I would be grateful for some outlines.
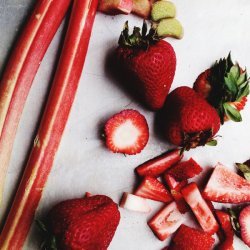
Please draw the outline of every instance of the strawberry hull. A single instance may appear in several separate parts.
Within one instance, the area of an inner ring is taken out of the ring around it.
[[[63,0],[58,3],[57,1],[43,0],[45,1],[37,1],[35,8],[18,41],[6,67],[3,77],[0,83],[0,153],[0,204],[2,199],[3,188],[16,133],[24,106],[27,97],[34,78],[39,67],[42,59],[70,4],[71,0]]]
[[[87,52],[88,44],[95,15],[98,1],[94,0],[85,1],[75,0],[67,34],[59,63],[47,104],[34,145],[21,182],[18,189],[17,193],[0,238],[0,249],[21,249],[28,233],[34,217],[35,212],[40,200],[45,185],[53,163],[54,158],[60,143],[61,139],[70,111],[76,92]]]

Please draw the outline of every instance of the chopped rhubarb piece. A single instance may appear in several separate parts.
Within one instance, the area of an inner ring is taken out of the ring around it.
[[[165,207],[156,214],[148,223],[149,226],[157,237],[162,241],[169,237],[170,235],[174,233],[185,220],[185,218],[179,211],[175,202],[172,202]]]
[[[235,204],[239,203],[250,202],[250,182],[246,180],[234,172],[231,171],[224,166],[222,164],[218,163],[215,168],[207,184],[203,193],[203,197],[209,200],[217,202],[226,203],[231,203]]]
[[[133,4],[132,13],[133,13],[139,16],[144,18],[148,18],[149,17],[152,5],[150,0],[133,0]]]
[[[98,10],[104,13],[112,15],[123,14],[127,14],[131,13],[133,6],[133,1],[131,0],[101,0],[99,1]]]
[[[33,147],[21,181],[4,227],[1,233],[0,242],[0,249],[22,249],[32,223],[47,180],[52,167],[55,156],[59,146],[70,112],[76,93],[85,60],[98,2],[97,0],[74,0],[69,25],[61,55],[47,103],[38,131],[35,142]],[[49,2],[55,4],[54,11],[61,1],[53,1],[39,1],[39,3]]]
[[[221,228],[222,229],[218,231],[218,233],[221,243],[217,246],[218,250],[233,250],[233,242],[234,232],[231,224],[230,215],[227,213],[223,211],[219,210],[215,210],[215,213],[218,220]]]
[[[214,247],[213,246],[215,240],[211,237],[211,235],[205,232],[189,227],[185,225],[181,225],[177,232],[174,236],[170,245],[169,250],[210,250]]]
[[[136,195],[144,198],[151,199],[156,201],[165,202],[167,203],[173,200],[169,192],[168,191],[161,182],[154,177],[152,177],[148,176],[144,178],[142,182],[139,186],[134,193]]]
[[[132,194],[126,193],[124,193],[122,199],[120,203],[120,207],[122,207],[122,208],[137,212],[146,213],[152,212],[151,211],[151,209],[146,200],[146,199],[143,198]]]
[[[239,222],[241,230],[241,237],[244,243],[249,247],[250,247],[250,205],[249,205],[243,209],[240,213],[239,218]]]
[[[181,162],[177,164],[167,171],[167,174],[171,175],[173,177],[178,181],[186,180],[195,176],[201,173],[202,169],[200,165],[195,161],[191,158],[187,161]]]
[[[153,176],[158,177],[163,173],[169,168],[180,161],[182,159],[183,155],[180,149],[175,149],[177,150],[169,151],[142,164],[136,168],[136,171],[139,176]]]
[[[203,230],[211,234],[215,233],[218,230],[219,226],[212,212],[206,202],[203,198],[196,184],[197,183],[191,183],[184,187],[181,191],[183,196],[193,212]]]

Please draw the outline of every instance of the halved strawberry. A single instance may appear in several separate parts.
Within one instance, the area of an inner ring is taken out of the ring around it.
[[[218,250],[233,250],[233,242],[234,232],[231,224],[230,215],[226,212],[219,210],[215,210],[215,213],[220,225],[221,229],[221,231],[218,231],[220,240],[221,242],[218,247]]]
[[[213,246],[215,240],[211,237],[211,235],[205,232],[189,227],[185,225],[181,225],[179,229],[175,235],[174,236],[170,246],[168,249],[171,250],[211,250]]]
[[[148,205],[146,199],[143,198],[132,194],[126,193],[124,193],[122,199],[120,203],[120,207],[127,209],[132,211],[145,213],[149,213],[151,210],[150,206]]]
[[[239,221],[241,229],[241,237],[245,244],[249,247],[250,247],[250,205],[249,205],[243,209],[240,213],[239,217]]]
[[[192,178],[196,175],[200,174],[202,170],[201,166],[195,161],[191,158],[187,161],[181,162],[172,167],[171,169],[167,170],[167,174],[171,175],[172,176],[178,181],[186,180],[190,178]]]
[[[176,203],[178,208],[181,213],[185,213],[190,210],[189,209],[187,204],[180,191],[181,191],[182,188],[188,184],[187,180],[184,180],[180,182],[176,181],[171,175],[165,174],[164,177],[164,179],[168,186],[170,190],[170,192]]]
[[[107,147],[112,151],[116,153],[122,153],[131,155],[135,154],[140,153],[147,143],[149,138],[149,134],[148,125],[145,117],[135,110],[129,109],[120,112],[120,113],[116,114],[109,119],[105,125],[105,129],[106,143]]]
[[[226,203],[233,203],[233,204],[246,202],[250,202],[250,182],[246,180],[237,174],[231,171],[224,166],[222,164],[218,163],[215,168],[204,190],[203,195],[206,199],[217,202]]]
[[[135,171],[136,171],[138,175],[143,176],[153,176],[158,177],[163,173],[169,168],[180,161],[182,159],[183,155],[180,149],[176,149],[172,151],[169,151],[146,162],[137,167]]]
[[[175,202],[172,202],[165,207],[156,214],[148,223],[149,226],[156,236],[162,241],[169,237],[172,234],[178,229],[180,225],[184,222],[185,218],[179,211]]]
[[[205,232],[212,234],[216,232],[218,230],[219,226],[212,212],[206,202],[203,198],[196,184],[197,183],[191,183],[184,187],[181,191],[183,196],[186,201],[192,210],[200,225]]]
[[[142,182],[139,186],[134,193],[136,195],[145,198],[154,200],[168,203],[169,202],[173,200],[173,199],[168,191],[161,182],[154,177],[153,177],[148,176],[144,178]]]

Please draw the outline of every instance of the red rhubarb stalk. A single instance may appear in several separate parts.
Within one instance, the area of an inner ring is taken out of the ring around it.
[[[33,12],[15,46],[15,48],[10,58],[0,83],[0,205],[2,198],[3,190],[6,174],[17,129],[24,106],[27,97],[33,81],[42,59],[69,6],[71,0],[38,0]]]
[[[54,158],[60,143],[61,139],[71,108],[77,89],[85,59],[94,19],[97,7],[98,0],[75,0],[73,7],[69,25],[64,44],[61,57],[59,63],[52,86],[48,100],[33,148],[22,179],[17,192],[15,199],[0,237],[0,250],[13,249],[18,250],[22,248],[31,225],[44,188],[49,174],[52,167]]]
[[[137,167],[135,171],[136,171],[139,176],[152,176],[157,177],[161,175],[163,173],[169,168],[180,161],[182,159],[183,155],[180,149],[176,149],[172,151],[169,151],[146,162]]]

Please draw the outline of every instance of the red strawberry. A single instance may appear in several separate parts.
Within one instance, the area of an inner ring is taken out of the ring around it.
[[[121,34],[119,41],[119,46],[117,50],[117,57],[126,71],[134,78],[138,93],[140,94],[141,98],[150,109],[155,110],[160,109],[164,103],[174,78],[176,66],[176,58],[174,50],[172,46],[164,40],[160,40],[156,35],[155,30],[151,29],[147,35],[147,24],[144,22],[141,35],[139,27],[135,27],[132,35],[129,35],[128,23],[126,22],[124,29]]]
[[[224,237],[220,237],[221,242],[218,247],[218,250],[233,250],[233,242],[234,232],[231,223],[230,216],[229,214],[225,212],[220,210],[216,210],[215,212],[221,228],[222,230],[222,236]]]
[[[148,176],[146,177],[145,177],[140,185],[136,190],[134,193],[136,195],[145,198],[154,200],[168,203],[168,202],[172,201],[172,198],[168,191],[160,181],[153,177]]]
[[[136,171],[138,175],[143,176],[153,176],[157,177],[161,175],[163,173],[169,168],[180,161],[182,159],[183,155],[179,149],[175,149],[177,150],[169,151],[144,163],[137,167],[135,171]]]
[[[205,232],[189,227],[185,225],[181,225],[179,229],[173,238],[170,247],[167,249],[172,250],[209,250],[213,249],[213,245],[215,240],[211,237],[211,235]]]
[[[240,176],[226,168],[226,167],[219,163],[218,163],[215,168],[204,190],[203,195],[206,199],[217,202],[226,203],[232,203],[234,204],[239,203],[250,202],[250,182],[249,182]]]
[[[230,53],[227,58],[220,59],[219,61],[216,61],[214,65],[199,75],[194,85],[194,89],[201,97],[206,99],[213,107],[215,107],[221,119],[221,123],[229,119],[238,122],[242,120],[240,112],[244,107],[246,103],[249,92],[249,81],[246,70],[242,70],[242,68],[237,64],[233,64]]]
[[[165,174],[163,177],[169,188],[172,196],[174,199],[180,212],[183,213],[185,213],[190,210],[189,209],[186,202],[181,193],[181,189],[188,184],[187,180],[184,180],[180,182],[176,181],[171,175]]]
[[[164,126],[165,134],[168,140],[172,143],[176,145],[181,146],[187,149],[193,148],[197,146],[204,145],[209,142],[211,143],[214,142],[213,137],[218,131],[220,127],[220,119],[215,109],[210,105],[193,90],[188,87],[179,87],[170,93],[167,98],[166,103],[163,114]]]
[[[203,198],[196,184],[195,183],[191,183],[184,187],[181,191],[183,196],[186,201],[192,210],[200,225],[204,231],[211,234],[215,233],[218,229],[219,227],[217,222],[214,216],[206,202]]]
[[[181,181],[186,180],[190,178],[192,178],[196,175],[200,174],[202,170],[201,166],[191,158],[187,161],[181,162],[172,167],[171,169],[167,171],[167,174],[171,175],[173,177],[178,181]]]
[[[124,110],[117,114],[116,114],[109,119],[105,125],[105,129],[106,143],[107,147],[112,151],[116,153],[122,153],[131,155],[135,154],[140,153],[147,143],[149,138],[149,132],[147,122],[144,116],[139,113],[138,111],[129,109],[128,110]]]
[[[107,196],[96,195],[91,197],[80,199],[76,199],[64,201],[56,205],[50,212],[48,217],[50,224],[50,228],[52,232],[56,237],[58,244],[59,244],[58,249],[72,249],[70,250],[85,249],[93,250],[100,249],[107,249],[113,237],[120,220],[120,214],[116,204]]]
[[[241,237],[245,244],[249,247],[250,247],[250,205],[249,205],[246,207],[240,212],[239,221],[241,229]]]
[[[156,235],[161,241],[165,240],[167,238],[176,231],[183,222],[184,222],[185,218],[179,211],[175,202],[172,202],[165,207],[156,214],[148,223],[149,226]]]

